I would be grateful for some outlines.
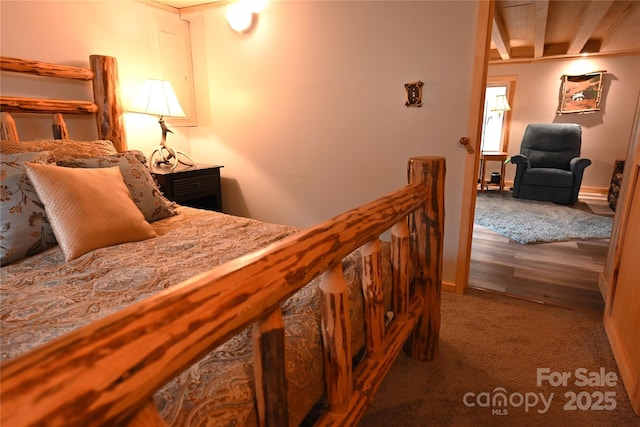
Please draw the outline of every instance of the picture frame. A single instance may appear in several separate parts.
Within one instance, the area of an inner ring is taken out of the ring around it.
[[[575,113],[587,113],[599,111],[602,92],[602,83],[606,70],[578,75],[563,75],[561,84],[559,105],[557,112],[558,114]]]

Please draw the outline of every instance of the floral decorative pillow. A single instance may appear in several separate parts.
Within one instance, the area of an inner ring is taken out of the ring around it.
[[[43,205],[25,171],[24,163],[29,162],[46,164],[54,162],[50,152],[25,152],[14,154],[1,154],[0,183],[0,208],[1,212],[0,223],[0,264],[4,266],[13,262],[36,254],[57,244]]]
[[[57,160],[58,166],[81,168],[100,168],[118,166],[133,200],[148,222],[159,220],[176,214],[175,204],[164,197],[156,184],[147,167],[142,163],[140,159],[146,160],[143,154],[134,150],[110,156],[106,156],[89,159]]]
[[[105,140],[87,141],[65,140],[37,140],[35,141],[17,141],[19,142],[3,141],[0,142],[0,152],[5,154],[25,152],[51,151],[56,159],[92,158],[93,157],[118,154],[111,141]]]

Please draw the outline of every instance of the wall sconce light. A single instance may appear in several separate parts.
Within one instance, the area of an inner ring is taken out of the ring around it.
[[[506,97],[506,95],[497,95],[495,99],[495,103],[490,110],[490,111],[494,112],[498,112],[501,114],[504,112],[512,110],[511,109],[511,108]]]
[[[170,82],[154,79],[147,79],[143,87],[138,94],[130,108],[131,111],[152,115],[160,115],[159,122],[162,132],[161,141],[159,145],[153,152],[149,159],[150,164],[154,165],[154,157],[158,157],[155,163],[156,166],[170,166],[174,170],[179,162],[190,167],[195,164],[191,158],[185,153],[180,151],[174,150],[166,144],[166,137],[168,132],[173,133],[165,124],[163,117],[185,117],[185,114],[179,102]],[[179,159],[180,154],[188,160],[186,161]]]
[[[226,18],[231,28],[235,31],[243,35],[251,33],[257,24],[259,13],[263,10],[266,5],[266,0],[238,0],[232,3],[231,3],[226,6]]]

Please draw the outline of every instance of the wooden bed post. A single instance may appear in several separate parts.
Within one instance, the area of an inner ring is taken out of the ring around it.
[[[327,389],[327,398],[331,412],[342,415],[348,411],[353,392],[352,354],[351,343],[351,325],[349,321],[349,303],[347,286],[343,274],[342,263],[323,273],[319,286],[321,293],[321,332],[323,343],[325,381]]]
[[[440,157],[414,157],[409,160],[408,169],[408,177],[409,183],[419,183],[425,185],[427,190],[430,194],[426,201],[425,206],[409,215],[409,223],[412,251],[415,269],[414,282],[416,294],[424,298],[424,309],[415,328],[406,343],[405,351],[409,357],[419,360],[432,360],[437,356],[439,335],[443,253],[445,159]]]
[[[0,139],[15,142],[19,141],[18,133],[16,125],[14,120],[10,114],[5,111],[1,112],[0,125]]]
[[[373,360],[383,360],[385,353],[384,339],[385,331],[385,318],[384,295],[382,279],[381,260],[381,248],[380,239],[376,239],[362,246],[363,275],[362,284],[364,303],[365,339],[367,351],[367,357]]]
[[[127,151],[126,135],[123,118],[123,112],[120,99],[118,70],[116,58],[98,55],[90,55],[90,61],[91,69],[95,74],[93,82],[94,101],[98,107],[96,115],[98,134],[99,139],[110,140],[118,152]]]
[[[407,322],[409,315],[409,303],[410,297],[409,292],[410,272],[409,274],[410,250],[410,235],[406,217],[404,220],[395,224],[391,229],[392,241],[391,249],[393,296],[393,309],[395,316],[395,321],[403,323]]]
[[[68,140],[69,136],[67,127],[63,117],[61,113],[55,113],[53,116],[53,122],[52,127],[53,135],[54,139],[64,140]]]
[[[287,384],[285,362],[285,341],[284,324],[281,309],[277,308],[254,324],[252,334],[254,362],[254,371],[258,420],[258,426],[274,426],[289,425],[287,391]]]

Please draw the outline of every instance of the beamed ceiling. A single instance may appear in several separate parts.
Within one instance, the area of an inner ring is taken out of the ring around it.
[[[597,55],[640,53],[640,0],[497,0],[494,15],[490,59],[491,64],[518,61],[530,61],[577,56],[585,53]],[[184,12],[217,6],[226,3],[219,0],[142,0],[148,3],[156,3],[180,12]]]
[[[549,0],[497,0],[494,15],[490,60],[493,64],[507,61],[536,60],[585,54],[602,54],[640,53],[640,2],[636,0],[601,0],[593,1]]]

